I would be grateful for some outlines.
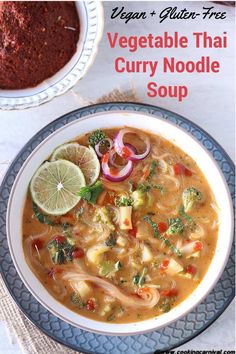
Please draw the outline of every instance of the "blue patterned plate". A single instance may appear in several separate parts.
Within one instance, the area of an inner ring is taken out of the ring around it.
[[[199,334],[214,322],[228,306],[234,297],[235,289],[234,278],[234,245],[226,267],[218,283],[204,301],[188,314],[174,323],[163,328],[146,334],[123,337],[118,336],[113,337],[91,333],[72,326],[53,315],[40,304],[31,294],[24,285],[17,273],[12,261],[7,243],[6,228],[6,213],[9,194],[15,178],[23,163],[36,147],[40,143],[54,131],[70,122],[85,116],[100,112],[119,111],[126,111],[141,112],[161,117],[176,124],[194,136],[212,155],[223,172],[235,206],[234,194],[235,190],[235,173],[234,164],[226,153],[212,137],[195,124],[172,112],[154,106],[134,103],[110,103],[95,105],[79,109],[63,116],[49,124],[34,136],[19,153],[7,171],[0,190],[0,267],[2,276],[11,295],[24,314],[41,330],[55,340],[73,349],[87,353],[97,353],[101,354],[108,353],[117,354],[121,353],[134,354],[138,353],[142,354],[157,353],[174,348],[190,340]]]

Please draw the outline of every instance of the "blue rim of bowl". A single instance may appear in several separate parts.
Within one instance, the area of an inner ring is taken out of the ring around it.
[[[97,104],[81,108],[68,113],[53,121],[43,128],[30,139],[17,155],[8,169],[2,182],[0,190],[0,195],[2,194],[3,186],[7,183],[7,179],[13,167],[18,160],[25,152],[29,147],[30,153],[47,137],[42,134],[50,132],[47,136],[61,127],[72,121],[77,120],[82,117],[88,116],[92,114],[118,110],[119,111],[128,111],[146,113],[156,116],[161,114],[161,117],[179,126],[196,138],[201,142],[201,140],[197,137],[184,126],[180,123],[184,123],[189,127],[196,129],[199,133],[209,139],[213,146],[219,150],[229,165],[232,173],[235,175],[235,168],[233,162],[223,148],[205,131],[196,124],[181,116],[171,111],[153,105],[127,102],[112,102],[108,103]],[[175,348],[191,340],[201,333],[213,323],[226,309],[234,298],[235,291],[233,287],[233,290],[219,310],[217,310],[212,319],[206,321],[201,329],[197,329],[194,333],[179,341],[173,345],[168,345],[152,352],[158,353]],[[44,333],[56,341],[72,349],[86,353],[97,353],[93,351],[88,351],[66,342],[45,330],[38,324],[36,320],[33,320],[19,302],[19,300],[13,291],[4,274],[4,272],[1,261],[0,267],[1,273],[6,286],[10,294],[13,298],[17,305],[27,318]],[[234,245],[233,243],[228,262],[233,255],[234,251]],[[37,138],[41,139],[32,149],[31,144],[37,141]],[[233,207],[235,208],[233,191],[230,193],[233,200]],[[20,164],[19,170],[28,156],[26,156]],[[218,160],[213,156],[221,170],[222,170]],[[113,337],[100,335],[100,337],[108,337],[108,339],[115,338]],[[166,327],[173,327],[178,321]],[[62,123],[63,124],[57,127],[57,123]],[[3,242],[6,237],[6,235],[3,235]],[[220,282],[223,275],[222,275],[218,282]],[[11,257],[10,260],[14,268]],[[27,289],[25,290],[32,296]],[[204,147],[209,151],[209,150],[205,145]],[[215,287],[208,296],[212,293],[216,286]],[[206,298],[202,303],[203,303],[208,299]],[[152,333],[159,332],[157,331],[150,332]],[[133,337],[131,335],[125,338]],[[224,267],[227,269],[228,264]],[[82,331],[89,334],[85,330]],[[9,193],[7,199],[7,201],[10,193]]]

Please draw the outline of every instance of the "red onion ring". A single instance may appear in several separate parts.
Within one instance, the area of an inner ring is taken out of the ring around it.
[[[113,143],[112,139],[108,138],[106,138],[102,140],[97,144],[95,146],[95,150],[98,156],[101,157],[105,154],[102,154],[100,151],[100,147],[101,143],[104,143],[104,141],[108,141],[109,142],[109,146],[108,150],[109,150],[113,147]]]
[[[111,154],[109,160],[110,164],[117,168],[122,168],[123,166],[124,165],[119,165],[116,163],[115,163],[114,159],[115,161],[114,156],[116,154],[112,153],[114,154]],[[125,147],[126,146],[131,149],[134,153],[137,153],[137,149],[132,145],[128,143],[125,143]]]
[[[103,156],[101,165],[104,177],[109,180],[113,182],[120,182],[124,180],[129,177],[132,172],[133,168],[133,163],[132,161],[128,161],[126,165],[122,168],[120,169],[116,169],[108,166],[109,161],[113,156],[116,152],[113,148],[112,150],[111,150],[104,155]]]
[[[144,159],[149,153],[151,147],[150,143],[150,139],[145,134],[141,133],[142,132],[137,133],[142,139],[146,145],[146,150],[144,153],[140,154],[135,153],[128,147],[124,145],[127,145],[123,143],[123,138],[125,134],[130,133],[135,133],[137,132],[129,128],[123,128],[125,129],[121,129],[117,135],[114,140],[114,147],[117,153],[122,157],[130,161],[136,161]]]

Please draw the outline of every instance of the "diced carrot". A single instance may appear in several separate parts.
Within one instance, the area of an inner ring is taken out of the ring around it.
[[[164,222],[159,222],[158,225],[158,231],[161,233],[165,233],[163,232],[167,231],[168,227],[166,223]]]
[[[200,241],[196,241],[194,246],[194,250],[197,251],[198,251],[202,250],[203,246],[203,243]]]
[[[197,271],[197,268],[194,266],[190,264],[186,267],[186,272],[190,274],[195,275]]]
[[[177,296],[178,292],[179,291],[175,288],[171,288],[173,289],[167,289],[163,290],[160,292],[160,296],[165,297],[173,297]]]

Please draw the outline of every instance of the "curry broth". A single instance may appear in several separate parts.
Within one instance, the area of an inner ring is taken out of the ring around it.
[[[116,323],[125,323],[143,320],[154,317],[168,311],[188,297],[201,281],[205,274],[214,255],[217,240],[218,228],[217,210],[215,200],[210,188],[204,176],[194,161],[176,146],[161,137],[147,133],[151,142],[151,152],[144,160],[136,162],[132,173],[125,181],[116,183],[108,181],[99,173],[104,187],[107,192],[102,206],[97,205],[93,206],[82,199],[76,207],[65,216],[59,217],[53,217],[53,222],[62,224],[54,226],[46,225],[39,222],[34,214],[30,193],[28,193],[25,204],[23,216],[23,244],[26,261],[34,273],[53,297],[70,309],[84,316],[100,321],[110,321]],[[126,231],[120,229],[118,224],[113,220],[116,240],[121,236],[121,246],[116,244],[106,250],[100,258],[100,263],[91,263],[88,258],[88,250],[97,245],[104,244],[111,234],[106,225],[96,230],[97,223],[93,218],[97,208],[104,206],[112,208],[116,211],[115,200],[122,194],[128,195],[130,188],[130,180],[135,185],[147,183],[145,177],[153,161],[157,161],[155,172],[151,179],[151,183],[160,187],[149,190],[145,195],[145,203],[136,210],[132,209],[132,230]],[[84,296],[80,302],[72,301],[77,289],[73,282],[63,278],[63,273],[76,271],[75,264],[89,274],[101,278],[114,285],[123,293],[135,299],[146,299],[140,289],[151,289],[159,294],[160,300],[152,308],[132,307],[126,306],[119,299],[112,296],[95,282],[85,281],[88,286]],[[202,201],[186,214],[194,221],[194,229],[182,215],[184,230],[179,234],[167,235],[166,230],[160,233],[172,243],[177,248],[185,250],[183,255],[179,258],[161,239],[155,238],[152,226],[142,219],[146,215],[159,226],[166,227],[168,220],[179,217],[179,208],[182,203],[183,191],[191,186],[202,192]],[[67,236],[68,233],[76,246],[84,252],[83,256],[64,264],[54,264],[46,245],[56,235],[62,235]],[[168,275],[164,266],[169,259],[174,259],[184,269],[177,273]],[[115,271],[108,276],[101,275],[101,265],[103,261],[110,265],[120,263],[120,269]],[[131,142],[141,152],[144,147],[139,138],[127,134],[127,141]],[[176,166],[183,166],[192,174],[176,174]],[[74,140],[88,147],[88,134]],[[110,138],[114,138],[119,129],[104,130]],[[190,255],[186,245],[191,246],[195,242],[198,246]],[[143,257],[145,246],[148,250],[150,260],[146,261]],[[84,215],[75,218],[82,205],[84,209]],[[143,284],[136,285],[143,273]],[[70,226],[66,225],[69,218],[73,221]]]

